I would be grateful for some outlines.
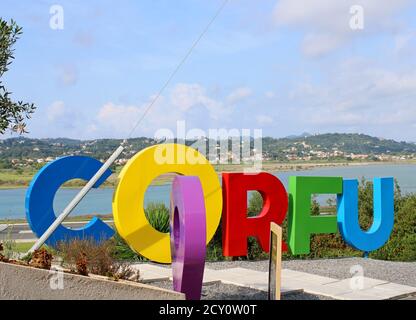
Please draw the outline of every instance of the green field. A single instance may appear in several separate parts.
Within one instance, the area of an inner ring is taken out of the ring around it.
[[[26,242],[24,243],[14,243],[12,247],[12,250],[15,252],[21,253],[25,253],[29,251],[32,247],[34,244],[34,242]]]
[[[0,188],[17,188],[21,187],[28,186],[29,184],[36,172],[36,170],[31,168],[28,168],[23,170],[9,169],[4,169],[0,170]]]
[[[4,189],[23,188],[28,186],[37,172],[38,170],[28,167],[24,169],[0,169],[0,189]],[[66,182],[63,187],[68,188],[74,188],[81,187],[85,185],[85,181],[79,179],[76,179]],[[111,176],[102,186],[108,186],[110,187],[115,185],[117,180],[118,170],[116,170],[116,173]]]

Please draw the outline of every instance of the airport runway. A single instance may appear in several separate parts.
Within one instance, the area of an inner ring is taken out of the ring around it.
[[[37,240],[37,237],[32,231],[27,223],[22,223],[20,224],[9,224],[11,225],[0,224],[0,241],[7,239],[16,241],[17,242],[33,242]],[[89,221],[82,221],[78,222],[64,222],[63,225],[69,228],[74,229],[78,229],[83,227]],[[112,227],[113,225],[113,220],[103,220]]]

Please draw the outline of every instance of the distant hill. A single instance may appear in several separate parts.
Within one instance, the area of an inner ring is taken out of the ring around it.
[[[405,142],[399,142],[392,140],[373,137],[368,135],[360,134],[329,133],[327,134],[322,134],[283,138],[277,139],[269,137],[263,138],[263,151],[267,153],[273,158],[280,158],[287,153],[300,156],[307,154],[314,155],[325,153],[330,154],[335,158],[337,154],[345,156],[352,155],[409,155],[416,153],[416,144]]]
[[[20,137],[0,140],[0,160],[25,159],[42,159],[50,157],[54,158],[67,155],[87,155],[92,156],[98,159],[106,159],[120,144],[123,140],[117,139],[79,140],[63,138],[45,139],[32,139]],[[126,153],[130,154],[134,154],[138,151],[157,143],[157,141],[150,138],[142,137],[140,138],[129,139]]]
[[[299,135],[290,135],[284,138],[291,139],[295,139],[308,137],[313,135],[312,134],[305,132]]]
[[[416,144],[378,138],[362,134],[351,134],[333,133],[313,135],[306,133],[296,136],[281,138],[263,137],[263,153],[268,159],[279,160],[295,159],[334,158],[346,158],[357,155],[379,156],[381,155],[398,156],[402,155],[407,156],[416,154]],[[4,162],[15,160],[40,159],[53,158],[66,155],[88,155],[100,159],[106,159],[117,147],[121,143],[120,139],[77,140],[64,138],[48,139],[32,139],[19,137],[0,140],[0,160]],[[123,157],[129,158],[142,149],[158,143],[155,139],[142,137],[128,140],[128,147]]]

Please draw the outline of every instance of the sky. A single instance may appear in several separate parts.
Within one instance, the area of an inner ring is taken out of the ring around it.
[[[185,120],[187,130],[196,128],[206,132],[210,129],[262,129],[264,136],[282,137],[302,133],[352,132],[399,140],[416,141],[416,2],[404,0],[230,0],[133,134],[133,136],[154,136],[161,128],[176,131],[177,121]],[[23,29],[23,35],[16,45],[15,60],[3,80],[13,99],[36,103],[37,111],[28,124],[29,138],[69,137],[78,139],[121,138],[128,136],[136,120],[142,116],[148,106],[220,7],[224,0],[123,0],[119,1],[97,0],[57,0],[53,1],[31,0],[1,0],[0,17],[7,20],[14,19]],[[358,5],[363,11],[359,29],[350,27],[358,15],[351,8]],[[55,4],[61,7],[63,15],[57,14]]]

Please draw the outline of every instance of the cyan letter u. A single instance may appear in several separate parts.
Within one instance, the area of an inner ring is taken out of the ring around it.
[[[394,183],[393,178],[375,178],[373,181],[373,201],[374,213],[372,226],[366,231],[362,230],[359,223],[358,206],[358,180],[343,180],[343,193],[338,196],[338,202],[337,215],[338,227],[344,239],[348,244],[357,249],[365,252],[369,252],[377,249],[384,245],[388,240],[393,229],[394,221]]]

